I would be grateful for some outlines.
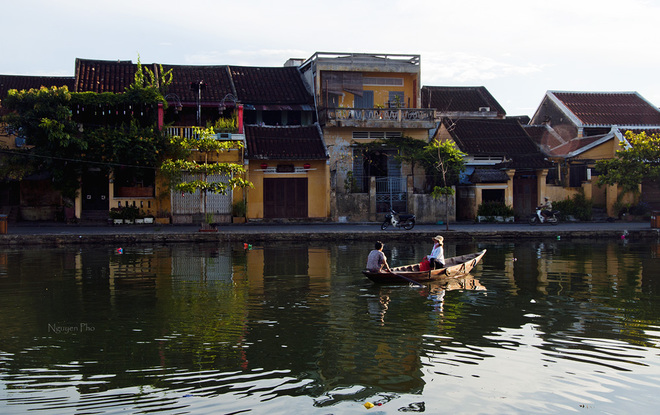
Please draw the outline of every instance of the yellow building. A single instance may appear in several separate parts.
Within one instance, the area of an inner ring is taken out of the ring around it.
[[[598,186],[598,173],[595,167],[597,161],[614,158],[621,145],[627,145],[623,132],[617,128],[612,128],[609,133],[575,138],[567,140],[558,135],[550,126],[527,127],[527,129],[548,156],[555,166],[549,173],[549,177],[543,194],[547,195],[552,200],[560,200],[569,199],[579,192],[583,192],[587,200],[591,200],[595,206],[603,206],[609,217],[618,217],[615,207],[618,203],[629,204],[636,204],[635,196],[631,194],[623,194],[617,186]]]
[[[556,164],[556,168],[547,175],[547,190],[554,200],[569,198],[577,192],[583,190],[587,198],[592,200],[596,206],[604,206],[609,217],[618,217],[616,205],[620,203],[637,203],[632,194],[622,195],[616,185],[600,188],[596,185],[597,173],[594,168],[596,161],[613,158],[626,131],[654,133],[660,131],[660,109],[645,99],[638,92],[593,92],[571,91],[547,91],[531,120],[528,132],[541,148]],[[642,200],[647,201],[655,209],[660,208],[660,196],[657,187],[640,184],[642,191]]]
[[[247,143],[246,168],[248,172],[247,179],[254,184],[254,188],[246,189],[247,214],[248,220],[278,219],[303,219],[328,220],[330,206],[328,157],[318,125],[306,126],[268,126],[248,125],[245,130]]]
[[[313,92],[329,158],[331,216],[334,221],[350,221],[373,220],[378,216],[392,208],[400,212],[412,211],[414,203],[410,197],[414,187],[423,187],[423,172],[417,172],[414,177],[410,166],[403,165],[395,159],[397,148],[386,145],[389,138],[406,137],[428,141],[428,130],[434,127],[433,110],[421,109],[420,87],[420,55],[359,54],[349,53],[325,53],[317,52],[299,66],[305,81]],[[376,141],[383,140],[381,148],[366,151],[359,145]]]

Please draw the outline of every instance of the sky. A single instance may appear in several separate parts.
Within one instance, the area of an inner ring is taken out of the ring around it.
[[[0,0],[2,15],[0,46],[0,75],[74,76],[75,59],[128,60],[145,63],[193,65],[281,66],[290,58],[308,58],[317,52],[412,54],[421,56],[422,86],[485,86],[509,115],[533,115],[547,90],[576,91],[636,91],[656,106],[660,106],[660,32],[657,27],[660,16],[660,0],[499,0],[378,0],[305,0],[176,0],[112,0]]]

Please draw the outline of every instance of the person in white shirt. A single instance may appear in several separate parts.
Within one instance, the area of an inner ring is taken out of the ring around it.
[[[443,236],[438,235],[432,238],[434,242],[431,254],[427,256],[428,259],[431,265],[431,268],[434,269],[444,268],[445,264],[444,252],[443,245]]]
[[[547,218],[547,217],[551,216],[552,212],[552,204],[551,200],[547,197],[544,198],[544,203],[539,206],[543,209],[541,212],[542,215]]]

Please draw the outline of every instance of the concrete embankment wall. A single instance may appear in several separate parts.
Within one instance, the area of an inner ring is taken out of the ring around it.
[[[469,231],[448,231],[436,230],[429,232],[404,231],[400,232],[383,231],[341,232],[326,231],[322,232],[233,232],[225,233],[221,231],[213,233],[196,232],[184,233],[99,234],[46,234],[32,235],[26,234],[14,235],[10,234],[0,235],[0,247],[17,247],[29,245],[91,245],[108,244],[112,245],[147,244],[204,243],[215,243],[238,242],[243,243],[289,241],[327,241],[331,242],[350,241],[426,241],[441,232],[447,241],[508,241],[548,239],[574,240],[579,239],[619,239],[623,236],[621,230],[611,230],[595,231],[591,230],[553,231],[549,227],[547,231],[505,231],[491,230]],[[660,240],[659,229],[630,230],[624,237],[629,240]]]

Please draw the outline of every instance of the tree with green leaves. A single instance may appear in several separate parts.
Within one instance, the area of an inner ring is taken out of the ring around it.
[[[389,138],[386,140],[377,140],[376,143],[381,144],[386,144],[386,145],[397,149],[397,154],[394,156],[396,160],[402,163],[408,163],[411,167],[411,173],[414,177],[415,171],[415,166],[423,162],[426,144],[428,143],[423,140],[416,139],[406,136]]]
[[[435,185],[431,195],[436,199],[444,196],[445,206],[445,220],[446,230],[449,230],[449,196],[455,195],[455,189],[451,186],[458,182],[458,178],[460,174],[464,169],[464,158],[466,154],[460,151],[453,142],[433,140],[426,148],[427,154],[434,154],[432,166],[439,175],[441,186]]]
[[[182,192],[192,194],[200,191],[200,213],[206,217],[205,209],[207,193],[226,194],[228,190],[239,187],[252,187],[253,185],[244,178],[245,169],[242,164],[229,162],[211,162],[213,156],[234,148],[242,148],[243,143],[239,141],[217,140],[213,128],[204,129],[198,128],[194,138],[171,137],[172,148],[177,149],[178,158],[165,159],[160,168],[161,172],[169,179],[173,189]],[[228,181],[209,181],[209,176],[222,175],[228,177]],[[191,159],[194,150],[203,156],[203,160],[199,162]],[[183,176],[184,172],[198,179],[185,180]]]
[[[4,161],[0,166],[0,176],[19,180],[30,174],[45,171],[52,173],[54,186],[67,198],[75,199],[81,176],[88,167],[98,167],[107,172],[118,165],[141,169],[155,169],[167,150],[168,143],[164,136],[156,127],[155,120],[148,121],[131,118],[117,125],[103,125],[87,126],[74,116],[73,108],[98,105],[116,106],[129,105],[156,105],[160,96],[157,91],[145,89],[133,91],[129,94],[70,93],[66,87],[42,88],[21,91],[11,90],[2,105],[11,112],[2,119],[16,135],[25,138],[26,145],[20,149],[5,153]]]
[[[89,126],[90,114],[85,112],[84,108],[106,108],[109,115],[111,109],[132,108],[156,108],[159,102],[165,102],[162,92],[172,83],[172,71],[163,72],[162,68],[157,76],[149,68],[141,66],[138,55],[138,64],[133,83],[122,93],[70,92],[66,86],[25,90],[10,90],[1,103],[8,113],[2,120],[15,135],[25,138],[26,146],[17,150],[5,152],[0,167],[0,177],[18,180],[37,172],[48,172],[52,175],[54,188],[60,191],[65,198],[74,199],[80,186],[80,177],[89,166],[98,167],[107,173],[117,166],[130,167],[139,175],[148,170],[154,171],[168,150],[169,142],[157,128],[155,110],[148,116],[138,118],[130,115],[112,124],[95,119]]]
[[[659,182],[660,178],[660,134],[654,134],[648,135],[644,132],[636,134],[629,130],[625,134],[625,142],[620,143],[621,149],[617,150],[615,158],[596,161],[595,167],[599,172],[598,185],[619,185],[624,193],[639,194],[639,186],[643,180]]]

